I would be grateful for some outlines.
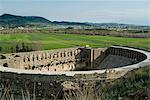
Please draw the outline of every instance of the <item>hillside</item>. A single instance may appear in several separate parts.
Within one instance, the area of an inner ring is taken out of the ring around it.
[[[77,25],[81,26],[80,25],[88,26],[89,25],[85,23],[75,22],[69,22],[61,21],[63,22],[53,21],[53,22],[46,19],[42,17],[34,16],[19,16],[8,14],[4,14],[0,16],[0,27],[10,27],[14,28],[12,27],[17,27],[21,26],[26,27],[39,26],[37,27],[42,26],[48,26],[52,25],[50,26],[54,25],[52,26],[61,25],[74,25],[79,26]]]
[[[19,16],[7,14],[4,14],[0,16],[0,26],[5,27],[16,27],[23,26],[27,26],[30,25],[28,26],[32,25],[30,26],[35,25],[47,25],[51,22],[50,21],[44,18],[35,16]]]
[[[150,26],[144,26],[128,24],[109,23],[96,23],[80,22],[76,22],[60,21],[51,21],[45,18],[37,16],[20,16],[9,14],[4,14],[0,16],[0,27],[4,27],[4,28],[6,27],[11,28],[23,26],[21,27],[38,27],[42,26],[50,28],[66,28],[71,27],[79,29],[78,28],[82,29],[80,28],[87,29],[108,29],[113,30],[111,29],[119,30],[117,29],[122,30],[141,30],[148,31],[150,30]]]

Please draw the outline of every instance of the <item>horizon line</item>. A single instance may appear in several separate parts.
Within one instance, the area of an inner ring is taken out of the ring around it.
[[[59,22],[66,22],[79,23],[87,23],[100,24],[104,24],[102,23],[106,24],[110,24],[108,23],[113,24],[122,24],[129,25],[142,26],[146,26],[150,27],[150,25],[148,24],[142,24],[128,23],[114,22],[109,21],[111,22],[101,22],[87,21],[76,21],[62,20],[52,20],[49,18],[47,18],[43,16],[39,16],[33,15],[34,16],[30,15],[22,15],[7,13],[2,13],[4,14],[0,14],[0,16],[7,14],[10,15],[24,17],[41,17],[46,19],[52,22],[56,22],[54,21]]]

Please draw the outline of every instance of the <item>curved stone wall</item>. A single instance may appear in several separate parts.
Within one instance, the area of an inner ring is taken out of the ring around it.
[[[88,48],[73,48],[63,49],[51,50],[41,51],[27,52],[19,53],[5,54],[1,54],[0,57],[0,65],[4,67],[19,69],[29,70],[42,71],[48,71],[50,72],[55,71],[59,72],[57,71],[63,72],[61,71],[86,70],[105,69],[120,67],[130,65],[132,65],[142,61],[148,58],[148,57],[145,53],[146,51],[143,52],[142,50],[139,50],[131,48],[124,47],[112,46],[113,47],[105,48],[100,48],[96,49]]]
[[[56,94],[63,88],[61,83],[65,81],[72,80],[76,81],[81,79],[84,80],[96,80],[96,79],[100,80],[107,79],[118,78],[125,74],[127,72],[136,68],[142,67],[150,65],[150,53],[146,51],[126,47],[112,46],[113,47],[105,48],[92,49],[90,48],[77,48],[61,49],[57,50],[39,51],[23,53],[6,54],[2,54],[0,57],[0,82],[2,85],[11,87],[15,95],[19,96],[26,91],[30,93],[33,98],[35,95],[37,100],[45,97],[49,99],[54,98],[55,93]],[[100,65],[109,57],[114,57],[112,61],[111,63],[116,63],[117,67],[115,66],[106,66],[104,67]],[[118,58],[116,62],[115,60],[114,62],[114,58],[116,58],[118,57],[124,61],[125,60],[124,64],[120,66],[120,64],[117,64]],[[101,75],[104,73],[108,73],[107,74],[106,76]],[[125,63],[127,62],[132,62],[129,64]],[[47,65],[49,64],[54,64],[52,65]],[[83,70],[88,70],[86,71],[81,71]],[[86,78],[84,77],[87,76]],[[41,91],[46,91],[44,92]]]
[[[106,51],[106,55],[104,56],[106,56],[104,60],[100,63],[99,68],[100,66],[100,69],[110,68],[114,68],[130,65],[132,65],[142,61],[146,59],[147,57],[146,55],[142,53],[135,50],[127,49],[128,48],[124,49],[126,48],[121,48],[109,47]]]
[[[136,50],[127,48],[126,49],[124,48],[115,48],[115,46],[113,47],[111,47],[106,50],[107,55],[108,54],[111,54],[121,56],[126,57],[130,59],[134,59],[139,62],[145,60],[147,57],[148,56],[142,53],[144,52],[140,52]]]

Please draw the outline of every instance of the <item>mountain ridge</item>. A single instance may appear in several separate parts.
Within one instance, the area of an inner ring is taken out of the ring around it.
[[[83,25],[87,26],[86,25],[88,26],[88,24],[79,22],[75,22],[59,21],[51,21],[43,17],[35,16],[21,16],[9,14],[4,14],[0,16],[0,26],[4,27],[8,27],[6,26],[10,27],[13,26],[11,27],[15,26],[13,27],[25,26],[30,25],[28,26],[32,25],[30,26],[35,25],[35,26],[38,25],[42,25],[40,26],[52,24],[55,25],[57,24],[62,25]]]
[[[48,26],[52,25],[53,26],[57,26],[59,25],[68,27],[69,26],[83,26],[87,27],[102,28],[134,28],[138,29],[140,26],[140,28],[147,27],[149,28],[150,26],[140,25],[126,24],[110,23],[97,23],[81,22],[77,22],[61,21],[51,21],[43,17],[35,16],[23,16],[8,14],[4,14],[0,16],[0,27],[21,27],[19,26],[27,27],[27,26],[29,27],[36,26],[34,27],[39,26]]]

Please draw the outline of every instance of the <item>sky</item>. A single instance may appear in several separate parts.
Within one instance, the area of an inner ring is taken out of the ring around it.
[[[52,21],[63,21],[80,22],[84,22],[103,23],[122,23],[129,24],[146,25],[150,25],[150,0],[0,0],[0,15],[1,15],[5,13],[17,15],[26,16],[39,16],[44,17]]]

